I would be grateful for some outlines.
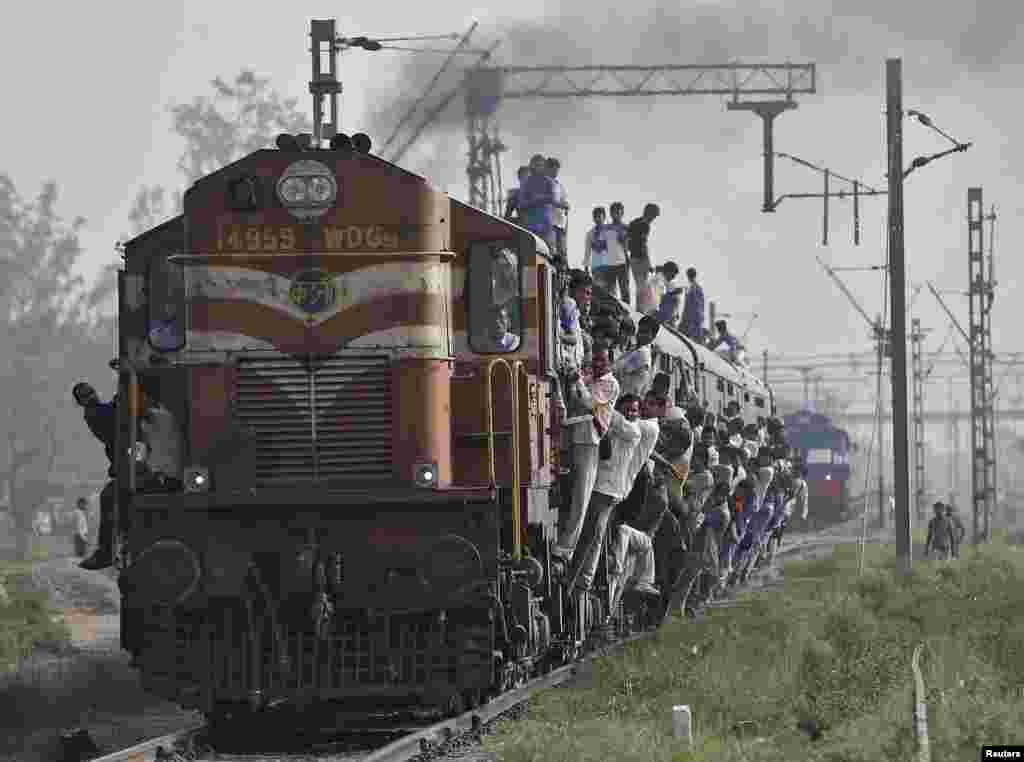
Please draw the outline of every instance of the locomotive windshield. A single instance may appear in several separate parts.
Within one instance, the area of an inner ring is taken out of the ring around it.
[[[467,304],[470,347],[477,353],[503,353],[516,351],[522,343],[522,331],[520,273],[519,257],[513,249],[505,244],[473,244],[470,253],[468,267]]]

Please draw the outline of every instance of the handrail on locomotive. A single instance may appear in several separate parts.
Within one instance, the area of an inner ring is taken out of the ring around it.
[[[488,463],[491,489],[495,489],[497,485],[496,469],[493,388],[493,374],[495,366],[502,365],[508,372],[511,387],[512,405],[512,465],[513,475],[512,498],[513,515],[512,520],[513,548],[513,560],[517,562],[521,560],[521,535],[520,498],[521,486],[519,438],[519,417],[518,372],[523,366],[522,361],[516,360],[511,364],[503,358],[498,357],[489,361],[486,374],[486,388]]]

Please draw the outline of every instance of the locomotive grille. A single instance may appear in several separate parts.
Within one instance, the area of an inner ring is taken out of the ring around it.
[[[392,410],[390,364],[386,356],[342,356],[305,362],[287,357],[243,359],[239,361],[236,412],[239,422],[251,432],[257,441],[255,482],[263,484],[275,484],[326,480],[377,481],[391,478],[392,450]]]

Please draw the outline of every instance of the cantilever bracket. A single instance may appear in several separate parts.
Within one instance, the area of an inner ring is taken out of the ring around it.
[[[776,205],[773,188],[774,151],[773,146],[773,131],[772,127],[774,118],[788,110],[795,109],[798,103],[788,99],[780,101],[750,101],[746,102],[734,101],[727,103],[727,110],[739,110],[752,111],[762,118],[763,122],[764,190],[762,212],[774,212]]]

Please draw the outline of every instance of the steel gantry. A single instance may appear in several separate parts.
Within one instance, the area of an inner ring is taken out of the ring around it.
[[[994,296],[994,281],[992,275],[992,252],[985,263],[983,196],[981,187],[968,188],[967,199],[968,203],[969,319],[969,351],[971,406],[972,498],[975,542],[988,542],[991,538],[991,519],[994,514],[996,486],[991,335],[991,308]]]
[[[795,107],[794,94],[816,93],[815,64],[753,64],[735,63],[715,65],[538,66],[476,67],[467,72],[465,84],[469,151],[468,156],[469,204],[500,215],[502,200],[500,155],[507,148],[499,137],[496,115],[502,100],[510,98],[538,98],[722,95],[733,97],[728,109],[755,111],[764,121],[764,176],[766,199],[771,200],[774,157],[772,127],[775,116]],[[782,96],[781,100],[740,100],[740,96]]]

